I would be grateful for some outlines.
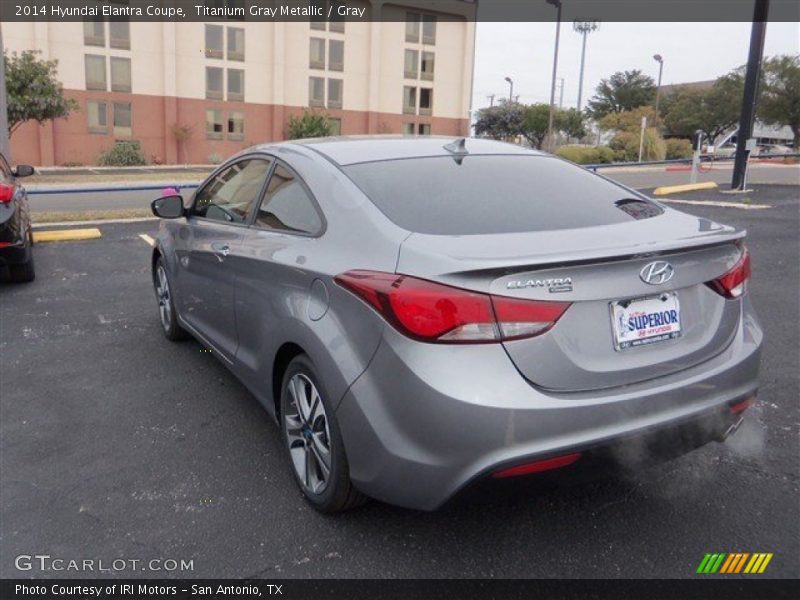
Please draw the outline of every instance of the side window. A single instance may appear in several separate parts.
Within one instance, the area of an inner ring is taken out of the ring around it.
[[[266,193],[256,216],[256,225],[263,228],[289,233],[316,234],[322,229],[322,221],[313,201],[304,187],[295,175],[279,163],[275,169],[269,183]]]
[[[249,213],[256,202],[269,169],[271,162],[263,159],[245,159],[221,171],[203,188],[196,195],[192,214],[199,217],[231,223],[243,223],[247,221]]]

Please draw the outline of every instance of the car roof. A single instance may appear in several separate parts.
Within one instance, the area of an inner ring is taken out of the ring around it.
[[[464,139],[464,146],[468,154],[491,155],[543,155],[543,153],[516,145],[492,140],[452,136],[341,136],[295,140],[277,145],[299,145],[313,150],[340,166],[345,166],[359,163],[401,159],[443,156],[459,156],[445,148],[445,145]]]

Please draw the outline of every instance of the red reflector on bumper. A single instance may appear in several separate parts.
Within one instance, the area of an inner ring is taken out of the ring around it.
[[[492,478],[501,478],[512,477],[536,473],[559,468],[567,466],[577,461],[580,457],[582,453],[573,453],[566,455],[560,456],[524,464],[504,469],[497,471],[492,474]]]
[[[739,414],[745,411],[752,404],[754,399],[753,396],[745,399],[734,404],[730,405],[730,410],[732,414]]]

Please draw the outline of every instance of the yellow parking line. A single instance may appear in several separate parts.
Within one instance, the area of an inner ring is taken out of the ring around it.
[[[60,230],[38,231],[33,231],[33,238],[35,242],[73,241],[100,238],[102,235],[99,229],[95,228],[89,228],[85,229],[70,229]]]
[[[151,247],[155,245],[155,240],[150,236],[146,234],[139,234],[139,237],[149,245],[151,246]]]
[[[707,189],[714,189],[718,187],[717,183],[713,182],[706,182],[702,183],[698,183],[681,185],[665,186],[659,187],[654,190],[653,194],[659,196],[668,194]]]

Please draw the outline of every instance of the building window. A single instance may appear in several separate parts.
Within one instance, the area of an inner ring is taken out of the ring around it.
[[[340,40],[329,40],[328,69],[332,71],[343,71],[344,55],[344,42]]]
[[[104,56],[92,55],[85,55],[85,64],[86,90],[98,90],[107,91],[106,68],[106,61]]]
[[[244,101],[244,70],[240,69],[227,69],[227,101]]]
[[[222,139],[223,135],[223,118],[222,111],[217,109],[206,109],[206,135],[207,139]]]
[[[403,126],[403,134],[406,135],[414,135],[415,133],[415,124],[413,123],[404,123]]]
[[[422,38],[423,44],[427,44],[434,45],[436,41],[436,29],[437,17],[430,15],[423,15],[422,20]]]
[[[330,134],[333,136],[337,136],[341,135],[341,119],[337,118],[330,118],[328,119],[330,126]]]
[[[310,26],[312,30],[316,30],[325,31],[326,29],[326,21],[312,20],[310,22]]]
[[[424,124],[420,123],[418,129],[418,134],[421,135],[431,135],[431,125],[429,124]]]
[[[417,79],[418,75],[418,68],[419,54],[417,50],[405,49],[404,70],[404,77],[410,79]]]
[[[240,111],[231,111],[228,113],[227,130],[227,136],[229,140],[244,140],[244,112]]]
[[[110,47],[118,49],[130,49],[130,23],[127,21],[113,21],[109,23]]]
[[[221,100],[223,99],[223,69],[218,67],[206,67],[206,98]]]
[[[422,51],[421,72],[421,79],[431,81],[434,79],[434,53],[432,52]]]
[[[430,88],[420,88],[419,95],[420,93],[419,104],[419,115],[430,115],[432,111],[433,95],[433,90]]]
[[[113,102],[113,133],[115,137],[132,137],[132,112],[131,103],[127,103]]]
[[[406,34],[405,36],[406,42],[414,43],[418,43],[420,39],[420,13],[407,12],[406,15]]]
[[[330,3],[330,10],[331,20],[329,23],[329,31],[335,33],[345,33],[345,22],[343,17],[339,16],[338,7],[344,5],[344,2],[337,0],[332,0]]]
[[[416,114],[416,102],[417,88],[409,86],[404,86],[403,91],[403,113],[408,114]]]
[[[315,38],[311,37],[310,42],[309,67],[313,69],[325,69],[325,40],[321,38]]]
[[[227,27],[227,60],[244,61],[245,59],[245,30],[241,28]]]
[[[327,107],[330,109],[338,109],[342,108],[343,96],[343,81],[340,79],[328,79],[328,94]]]
[[[314,107],[324,107],[325,103],[325,79],[320,77],[309,77],[309,106]]]
[[[91,133],[108,134],[107,111],[107,106],[106,102],[89,100],[87,103],[87,111],[88,131]]]
[[[205,27],[205,54],[206,58],[215,58],[219,59],[223,58],[223,27],[219,25],[213,25],[207,24]]]
[[[86,21],[84,24],[84,41],[85,45],[94,46],[98,46],[105,47],[105,24],[101,21]]]
[[[117,92],[131,92],[131,60],[126,58],[110,57],[111,77],[111,90]]]

